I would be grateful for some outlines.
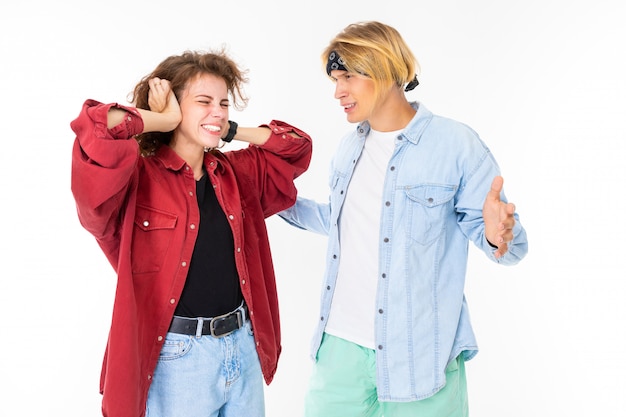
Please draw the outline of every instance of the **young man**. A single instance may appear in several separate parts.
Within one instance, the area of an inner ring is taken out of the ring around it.
[[[514,265],[527,254],[527,239],[512,203],[508,203],[502,189],[503,182],[496,160],[476,133],[466,125],[431,113],[423,104],[407,101],[404,92],[417,86],[417,61],[396,29],[375,21],[349,25],[332,40],[322,55],[328,76],[336,83],[335,96],[355,130],[343,137],[332,162],[329,203],[323,204],[299,197],[296,205],[279,214],[294,226],[328,235],[329,243],[319,325],[313,341],[314,366],[305,405],[307,417],[406,416],[467,416],[468,406],[464,363],[478,352],[463,291],[470,240],[492,260],[504,265]]]

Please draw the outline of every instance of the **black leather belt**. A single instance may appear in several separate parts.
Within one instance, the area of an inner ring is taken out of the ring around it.
[[[171,332],[180,334],[193,335],[199,337],[203,335],[210,335],[214,337],[222,337],[227,335],[242,327],[248,319],[247,306],[243,305],[236,310],[230,313],[224,315],[211,318],[191,318],[176,316],[173,317],[169,330]]]

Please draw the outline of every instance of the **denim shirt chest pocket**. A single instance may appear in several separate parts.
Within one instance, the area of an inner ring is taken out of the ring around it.
[[[407,199],[408,205],[408,223],[411,239],[423,245],[426,245],[431,243],[441,236],[445,226],[446,216],[455,209],[453,199],[456,192],[456,186],[441,184],[419,184],[414,186],[405,186],[403,190]]]

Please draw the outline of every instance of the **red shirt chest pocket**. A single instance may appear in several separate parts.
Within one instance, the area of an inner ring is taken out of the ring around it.
[[[166,258],[171,243],[175,236],[175,230],[178,219],[176,214],[171,213],[145,206],[137,206],[134,221],[133,239],[131,256],[133,273],[139,273],[158,272]]]

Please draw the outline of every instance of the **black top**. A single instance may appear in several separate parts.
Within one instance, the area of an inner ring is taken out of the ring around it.
[[[227,217],[218,202],[212,183],[208,179],[209,175],[205,173],[201,179],[196,182],[196,191],[200,214],[200,222],[197,239],[190,264],[188,276],[179,302],[175,311],[175,315],[186,317],[213,317],[233,311],[241,304],[243,298],[239,284],[239,279],[235,264],[233,235]]]

